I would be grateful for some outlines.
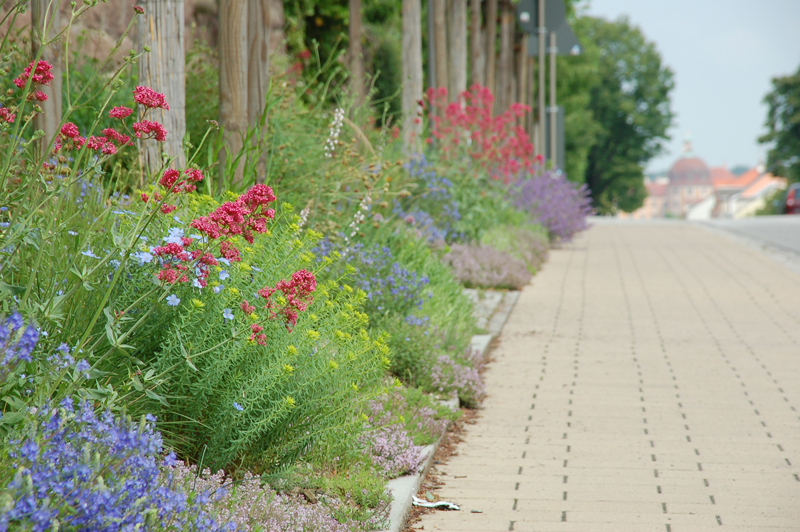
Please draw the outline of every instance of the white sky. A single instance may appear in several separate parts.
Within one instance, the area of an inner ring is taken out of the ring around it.
[[[664,154],[650,162],[647,171],[666,170],[680,154],[684,135],[688,130],[691,134],[695,153],[711,166],[726,164],[730,167],[740,164],[754,165],[766,156],[766,148],[755,140],[763,133],[767,107],[761,101],[771,89],[771,78],[796,72],[800,63],[800,0],[590,0],[586,14],[613,20],[624,14],[641,29],[647,39],[655,44],[664,61],[674,72],[675,87],[672,93],[672,109],[676,116]]]

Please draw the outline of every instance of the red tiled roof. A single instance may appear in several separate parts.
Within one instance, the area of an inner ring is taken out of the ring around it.
[[[748,199],[757,197],[768,188],[781,184],[785,184],[786,180],[783,178],[778,178],[768,173],[760,176],[755,179],[745,188],[741,194],[742,198]]]
[[[715,188],[722,186],[739,186],[740,184],[739,178],[730,172],[726,166],[722,166],[720,167],[712,167],[709,169],[712,182]]]

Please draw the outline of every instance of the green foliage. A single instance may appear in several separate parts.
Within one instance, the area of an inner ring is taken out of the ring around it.
[[[376,110],[378,118],[378,124],[390,123],[394,124],[398,122],[401,112],[401,96],[400,91],[402,83],[402,62],[401,51],[396,40],[382,39],[373,53],[372,69],[376,76],[374,83],[375,91],[373,97],[376,102],[381,102],[376,105]]]
[[[767,117],[765,123],[768,132],[758,139],[760,143],[771,144],[767,157],[767,167],[774,175],[785,177],[791,182],[800,182],[800,67],[797,71],[791,75],[773,78],[772,82],[773,90],[765,96],[764,101],[768,107]]]
[[[624,17],[614,22],[583,16],[577,22],[578,35],[597,49],[588,48],[587,55],[597,58],[598,75],[592,87],[589,107],[595,120],[601,127],[589,152],[585,176],[592,195],[595,209],[602,214],[620,210],[630,212],[641,206],[646,195],[643,180],[643,165],[662,150],[673,117],[670,107],[669,95],[674,85],[672,71],[662,64],[661,58],[653,43],[647,41],[642,32]]]
[[[216,50],[209,48],[198,40],[186,55],[185,79],[186,117],[186,130],[189,142],[196,146],[199,144],[209,127],[208,120],[217,120],[219,113],[218,57]]]
[[[481,242],[486,245],[490,245],[495,249],[507,253],[524,262],[530,274],[535,274],[546,259],[549,246],[549,240],[546,229],[537,224],[525,224],[523,225],[500,225],[490,229],[483,234]]]

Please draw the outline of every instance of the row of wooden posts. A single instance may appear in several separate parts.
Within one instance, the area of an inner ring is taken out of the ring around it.
[[[527,53],[527,37],[517,32],[514,5],[506,0],[428,0],[429,83],[437,87],[446,87],[452,99],[467,88],[468,81],[489,87],[496,96],[495,112],[502,112],[515,100],[535,107],[532,96],[534,63]],[[263,112],[269,84],[269,7],[272,0],[219,0],[219,124],[223,129],[227,153],[238,153],[248,128],[253,128]],[[171,110],[167,112],[158,110],[150,119],[160,121],[169,133],[165,144],[145,140],[140,147],[145,168],[156,168],[162,163],[162,151],[175,158],[177,167],[184,164],[182,141],[185,133],[184,0],[139,0],[144,13],[138,17],[135,30],[137,49],[150,49],[138,61],[138,82],[164,94]],[[422,19],[421,0],[402,0],[402,128],[404,144],[409,152],[419,149],[422,131],[419,103],[423,98]],[[45,112],[37,118],[36,127],[43,130],[48,139],[56,134],[62,114],[60,65],[63,46],[55,41],[41,50],[41,57],[54,65],[55,81],[47,90],[50,97],[43,105]],[[353,92],[357,102],[365,97],[365,72],[361,48],[362,12],[361,0],[349,0],[350,17],[348,58]],[[58,0],[31,0],[34,53],[60,29]],[[531,112],[525,127],[533,133],[533,116]],[[494,54],[499,21],[499,54]],[[226,153],[220,163],[224,169]]]

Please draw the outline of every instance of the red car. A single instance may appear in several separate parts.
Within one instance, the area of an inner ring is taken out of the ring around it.
[[[796,214],[800,215],[800,183],[794,183],[787,190],[783,213],[786,214]]]

